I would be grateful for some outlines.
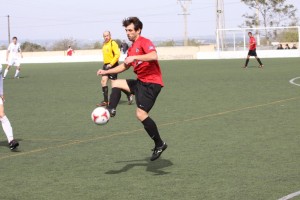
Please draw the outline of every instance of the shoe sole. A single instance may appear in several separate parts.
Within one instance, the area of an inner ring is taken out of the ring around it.
[[[152,158],[149,160],[153,161],[158,160],[156,159],[160,158],[161,154],[167,149],[168,145],[166,143],[165,145],[162,149],[162,151],[157,157],[153,159]]]

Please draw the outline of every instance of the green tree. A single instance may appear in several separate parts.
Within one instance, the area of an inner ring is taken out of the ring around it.
[[[52,47],[52,50],[57,51],[63,51],[68,49],[68,46],[71,46],[74,50],[79,49],[78,45],[76,40],[72,38],[67,38],[65,39],[59,40],[54,43]]]
[[[21,47],[22,51],[27,52],[33,52],[46,51],[46,48],[38,44],[34,43],[32,43],[27,41],[23,43],[22,42]]]
[[[0,48],[0,50],[6,50],[7,48],[7,46],[5,45],[1,45]]]
[[[160,42],[157,46],[160,47],[168,47],[175,46],[175,41],[173,40],[168,40]]]
[[[195,39],[188,39],[188,45],[191,46],[200,46],[201,44],[201,42],[199,40]]]
[[[287,3],[287,0],[240,0],[244,3],[249,7],[252,12],[251,14],[247,13],[242,16],[245,18],[245,26],[251,28],[255,26],[272,27],[286,26],[293,25],[298,21],[296,14],[297,8],[293,5]],[[272,34],[276,35],[277,33],[276,31],[270,32],[272,31],[265,30],[265,36],[268,41],[271,35]],[[256,13],[256,12],[258,12],[258,17]]]
[[[278,41],[281,42],[298,42],[298,37],[299,39],[298,34],[299,34],[297,30],[286,30],[278,34]]]
[[[93,48],[96,49],[101,49],[103,45],[101,42],[98,41],[94,43]]]

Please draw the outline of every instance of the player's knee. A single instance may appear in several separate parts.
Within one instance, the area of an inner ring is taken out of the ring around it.
[[[137,109],[136,114],[136,116],[139,121],[143,121],[148,117],[148,113],[140,109]]]
[[[107,85],[107,80],[103,79],[101,80],[101,84],[103,87]]]
[[[0,118],[2,118],[6,115],[5,114],[2,110],[2,112],[0,112]]]
[[[113,80],[112,79],[111,84],[113,88],[116,87],[120,87],[119,80]]]

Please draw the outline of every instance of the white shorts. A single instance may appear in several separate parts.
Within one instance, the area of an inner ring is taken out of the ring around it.
[[[10,60],[9,58],[8,65],[10,66],[14,66],[19,67],[20,65],[20,59],[18,58],[11,58]]]

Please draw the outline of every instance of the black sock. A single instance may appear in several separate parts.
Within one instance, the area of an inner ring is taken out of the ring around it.
[[[108,102],[108,86],[104,86],[103,88],[102,86],[102,91],[104,98],[104,102]]]
[[[120,100],[121,96],[121,89],[117,88],[112,88],[111,94],[110,97],[110,102],[108,108],[112,109],[113,107],[115,110]]]
[[[249,62],[249,58],[246,59],[245,67],[247,67],[247,66]]]
[[[148,117],[143,121],[142,122],[143,124],[145,129],[148,134],[154,141],[156,147],[161,147],[163,144],[163,142],[158,131],[158,129],[154,121],[149,117]]]
[[[127,98],[128,97],[132,94],[131,93],[127,91],[122,89],[121,91],[125,94],[126,94]]]
[[[258,61],[260,65],[263,65],[260,59],[261,58],[257,58],[257,62]]]

